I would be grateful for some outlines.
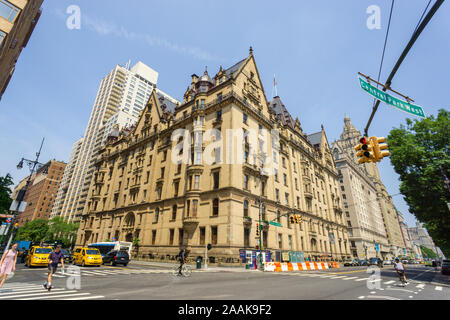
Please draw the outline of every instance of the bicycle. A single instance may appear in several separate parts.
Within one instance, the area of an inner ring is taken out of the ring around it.
[[[176,277],[180,276],[188,277],[190,276],[192,272],[192,268],[187,263],[190,261],[187,259],[186,258],[185,262],[181,268],[181,270],[180,272],[180,267],[181,266],[177,265],[172,269],[172,276]],[[181,275],[179,274],[181,273]]]

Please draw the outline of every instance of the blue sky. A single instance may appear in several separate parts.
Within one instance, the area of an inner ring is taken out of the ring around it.
[[[74,141],[81,137],[84,133],[100,81],[116,64],[125,64],[130,58],[134,63],[140,60],[159,72],[158,88],[181,100],[192,73],[202,74],[206,65],[213,76],[220,66],[228,67],[248,55],[248,48],[252,46],[264,87],[269,99],[272,92],[274,73],[278,84],[278,93],[293,116],[298,116],[305,132],[312,133],[320,130],[320,125],[324,124],[330,144],[342,132],[344,115],[348,114],[356,127],[362,131],[369,117],[373,100],[358,87],[357,71],[377,77],[391,1],[369,0],[329,1],[268,1],[264,0],[228,1],[197,0],[193,1],[105,0],[87,1],[45,0],[42,16],[29,43],[20,56],[15,73],[0,104],[0,175],[11,173],[16,183],[29,172],[25,169],[18,171],[16,165],[21,157],[33,158],[42,138],[46,138],[41,158],[42,162],[52,159],[67,161]],[[447,108],[450,41],[450,7],[444,3],[415,45],[399,70],[392,84],[393,88],[410,96],[425,109],[426,114],[437,114],[438,109]],[[381,80],[385,80],[410,37],[428,1],[396,0]],[[370,131],[370,135],[386,136],[391,129],[405,122],[406,114],[381,104]],[[398,194],[399,180],[387,158],[379,167],[383,181],[391,195]],[[70,30],[66,27],[67,7],[74,4],[81,8],[82,22],[80,30]],[[371,4],[381,7],[381,29],[369,30],[365,24],[369,15],[365,11]],[[395,204],[404,215],[409,225],[414,225],[414,220],[401,196],[393,196]]]

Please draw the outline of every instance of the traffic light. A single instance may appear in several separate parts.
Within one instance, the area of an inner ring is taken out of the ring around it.
[[[383,137],[371,137],[373,148],[374,157],[376,162],[380,162],[384,157],[390,156],[390,152],[387,150],[389,146],[385,143],[387,138]],[[387,151],[382,151],[382,150],[386,150]]]
[[[256,232],[256,236],[259,236],[260,234],[260,227],[258,222],[256,225],[257,227]]]
[[[374,161],[373,146],[371,139],[367,137],[362,137],[360,140],[360,144],[354,148],[357,152],[356,155],[359,159],[358,160],[358,164],[367,163]]]
[[[292,216],[289,217],[290,221],[291,224],[295,224],[296,222],[294,216],[290,215]]]
[[[297,224],[301,224],[302,222],[302,217],[300,215],[296,215],[296,220]]]

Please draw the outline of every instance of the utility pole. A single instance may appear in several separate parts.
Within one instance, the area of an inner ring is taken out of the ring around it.
[[[386,81],[385,85],[383,85],[383,90],[384,92],[390,89],[391,83],[398,69],[413,45],[419,36],[433,16],[445,0],[437,0],[424,19],[414,32],[411,38],[395,65]],[[378,100],[373,108],[372,113],[366,126],[364,132],[365,136],[368,137],[368,131],[374,116],[380,104],[380,100]]]
[[[32,177],[35,172],[40,169],[45,165],[39,162],[40,155],[44,142],[45,138],[43,138],[39,151],[36,154],[36,158],[34,161],[22,158],[17,166],[17,169],[22,169],[24,162],[29,166],[30,170],[30,174],[28,177],[25,187],[19,191],[16,201],[17,202],[16,207],[14,211],[14,217],[8,229],[6,234],[8,234],[11,225],[15,225],[17,216],[19,213],[20,207],[25,196],[27,190],[31,182]],[[13,238],[14,239],[16,227],[10,231],[11,233],[9,239],[4,251],[6,252],[8,250]],[[44,171],[49,168],[45,168]]]

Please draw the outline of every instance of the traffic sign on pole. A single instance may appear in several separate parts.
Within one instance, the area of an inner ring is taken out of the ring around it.
[[[425,114],[423,108],[419,106],[410,103],[394,97],[387,93],[373,86],[364,80],[359,76],[360,87],[366,92],[378,100],[394,107],[409,114],[423,118],[425,118]]]

